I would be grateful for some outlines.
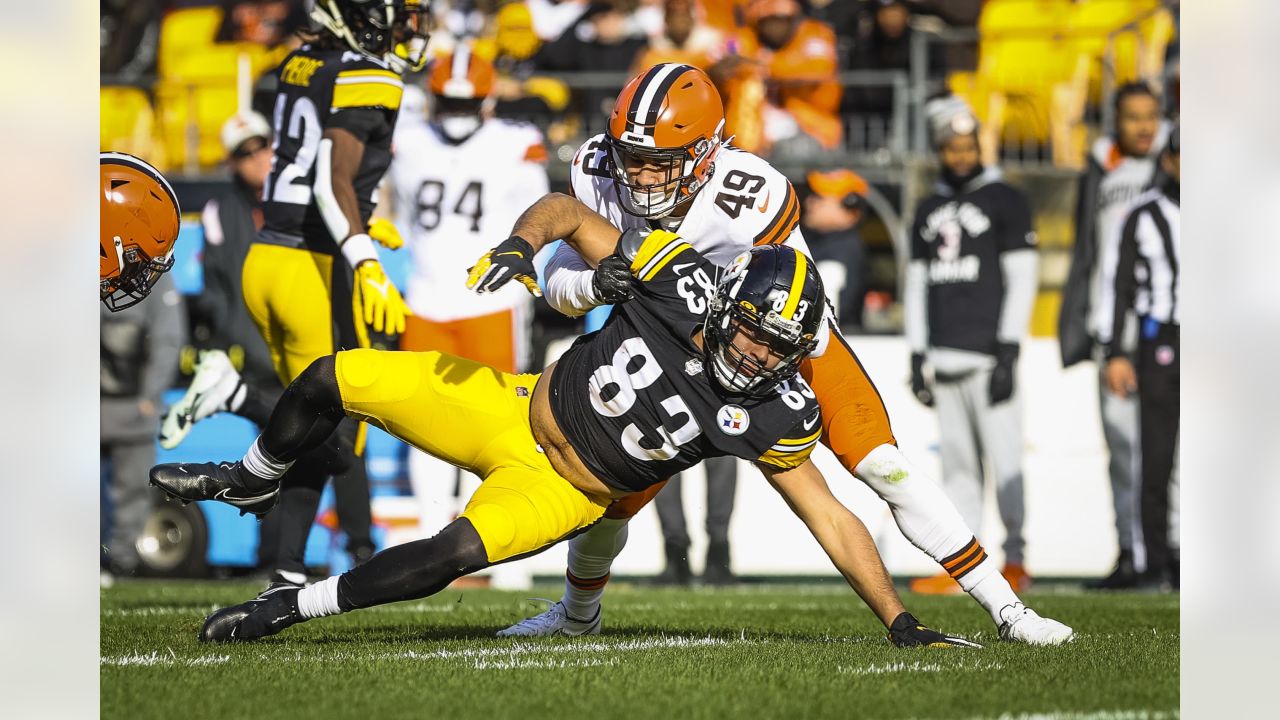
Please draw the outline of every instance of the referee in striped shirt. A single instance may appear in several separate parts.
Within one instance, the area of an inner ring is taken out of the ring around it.
[[[1180,385],[1179,301],[1180,235],[1180,129],[1175,125],[1159,161],[1165,174],[1157,186],[1135,200],[1120,228],[1120,240],[1112,257],[1103,257],[1104,298],[1098,309],[1100,334],[1106,348],[1107,363],[1105,376],[1109,391],[1119,396],[1138,395],[1141,455],[1141,485],[1139,495],[1142,541],[1146,551],[1147,567],[1139,585],[1150,590],[1179,585],[1175,462],[1178,445]],[[1122,352],[1116,339],[1124,337],[1126,314],[1132,308],[1140,323],[1137,368]],[[1175,509],[1171,520],[1171,500]]]

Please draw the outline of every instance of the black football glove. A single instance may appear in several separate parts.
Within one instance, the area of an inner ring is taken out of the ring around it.
[[[520,282],[536,297],[541,297],[542,293],[536,282],[537,275],[533,265],[534,251],[530,243],[518,236],[512,236],[482,256],[468,272],[467,287],[479,293],[484,293],[497,291],[513,278]]]
[[[632,277],[629,261],[616,254],[612,254],[601,260],[593,275],[592,286],[596,296],[603,304],[615,304],[625,302],[632,298]]]
[[[1014,390],[1015,366],[1019,353],[1019,345],[1015,343],[998,343],[996,353],[997,363],[992,372],[989,383],[989,402],[993,406],[1006,401],[1012,397]]]
[[[951,636],[927,628],[908,612],[900,613],[889,628],[888,639],[896,646],[900,648],[925,647],[959,647],[982,648],[982,646],[959,637]]]
[[[921,353],[913,353],[911,357],[911,389],[918,401],[931,408],[934,404],[934,396],[930,385],[924,376],[924,368],[925,356]]]

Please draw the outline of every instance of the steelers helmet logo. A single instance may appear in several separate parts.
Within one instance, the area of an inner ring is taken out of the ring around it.
[[[747,431],[750,421],[749,415],[745,409],[736,405],[729,404],[721,407],[717,415],[717,424],[720,430],[727,435],[734,436],[742,435]]]

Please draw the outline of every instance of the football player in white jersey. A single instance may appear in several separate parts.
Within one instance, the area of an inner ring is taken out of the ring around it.
[[[689,65],[666,63],[648,68],[630,81],[618,97],[606,132],[589,139],[576,154],[571,170],[571,192],[581,203],[561,195],[548,195],[524,213],[520,222],[524,228],[538,227],[551,238],[570,237],[593,226],[581,221],[581,214],[593,210],[619,228],[656,227],[676,231],[704,255],[721,266],[752,245],[784,243],[808,253],[799,226],[800,205],[790,181],[763,159],[728,145],[721,135],[725,111],[719,94],[705,73]],[[918,471],[898,449],[880,395],[832,321],[820,344],[801,369],[822,407],[823,439],[844,466],[888,502],[899,528],[912,543],[938,561],[991,616],[1003,639],[1042,645],[1062,644],[1074,635],[1070,627],[1035,613],[1021,602],[935,481]],[[612,561],[626,543],[626,522],[655,494],[662,484],[615,503],[600,522],[571,541],[565,596],[547,611],[498,633],[507,636],[583,635],[600,631],[600,603]],[[546,266],[546,299],[561,312],[576,316],[597,305],[625,300],[630,290],[625,267],[592,270],[582,258],[564,245]],[[688,301],[695,302],[696,294],[691,287]]]
[[[394,138],[394,159],[388,175],[394,194],[398,226],[407,230],[411,264],[406,297],[412,311],[399,344],[402,350],[448,352],[513,374],[525,364],[531,297],[515,285],[498,292],[481,295],[469,291],[460,280],[477,257],[490,247],[494,236],[508,233],[520,211],[547,193],[546,152],[541,132],[533,125],[490,118],[495,68],[464,45],[435,60],[426,83],[432,99],[431,117],[402,117]],[[424,453],[411,449],[409,474],[415,493],[422,501],[421,529],[429,536],[452,520],[479,480],[468,474],[459,486],[455,467]]]

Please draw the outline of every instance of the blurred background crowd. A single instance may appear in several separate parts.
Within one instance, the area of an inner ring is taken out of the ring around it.
[[[1106,236],[1125,216],[1101,211],[1159,183],[1157,162],[1178,109],[1178,3],[1140,0],[434,0],[431,49],[441,55],[464,43],[495,67],[492,115],[534,124],[545,138],[547,187],[563,191],[578,145],[605,127],[614,98],[630,75],[657,62],[680,61],[706,70],[726,101],[725,138],[767,159],[789,177],[804,199],[801,223],[847,334],[902,335],[914,218],[939,174],[939,133],[961,107],[972,120],[979,166],[1004,169],[1004,179],[1025,195],[1038,255],[1025,322],[1033,338],[1058,336],[1070,274],[1096,275],[1096,257],[1080,258],[1081,236]],[[168,389],[186,385],[202,348],[225,348],[242,373],[255,367],[252,326],[237,328],[235,270],[244,258],[228,251],[225,235],[262,223],[254,200],[270,167],[274,72],[308,22],[308,0],[104,0],[101,4],[101,147],[146,157],[173,181],[184,211],[184,231],[172,280],[146,308],[151,317],[134,322],[103,314],[104,572],[131,575],[139,565],[163,572],[194,571],[213,561],[211,518],[169,507],[157,515],[136,482],[139,470],[155,461],[154,432]],[[538,302],[530,320],[526,369],[542,368],[552,346],[583,331],[583,320],[565,318]],[[1115,490],[1118,560],[1110,585],[1135,583],[1132,539],[1126,543],[1119,490]],[[1098,360],[1103,406],[1108,385],[1104,340],[1092,325],[1084,332],[1084,355],[1063,361]],[[430,113],[425,75],[407,79],[401,117]],[[678,547],[668,553],[667,581],[687,583],[692,577]],[[1136,462],[1117,450],[1110,433],[1112,486]],[[1106,178],[1121,169],[1131,173],[1124,190],[1108,191]],[[370,466],[374,487],[399,470]],[[367,555],[368,529],[363,528],[352,552]],[[730,582],[727,551],[714,578]],[[107,423],[108,405],[122,405],[121,420]],[[333,512],[319,520],[337,528]]]

